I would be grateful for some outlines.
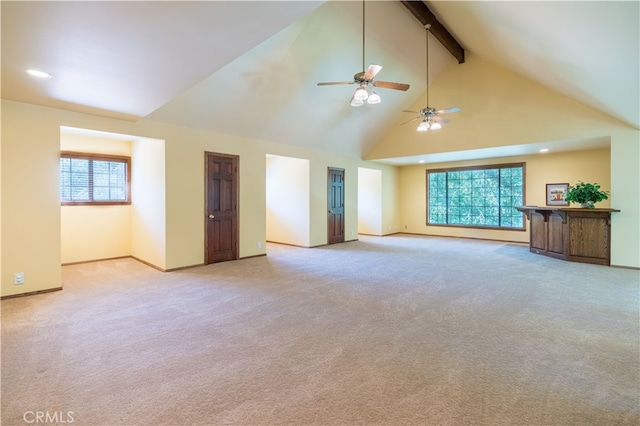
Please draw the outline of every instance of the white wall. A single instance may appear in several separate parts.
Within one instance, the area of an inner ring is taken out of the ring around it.
[[[636,136],[617,135],[612,138],[611,151],[611,172],[612,206],[622,211],[612,215],[612,223],[611,228],[612,236],[611,259],[612,265],[625,266],[640,268],[640,137]]]
[[[309,246],[310,192],[310,181],[309,160],[269,155],[266,159],[266,239],[269,241],[307,247]]]
[[[375,235],[382,235],[382,215],[383,211],[382,206],[382,171],[380,170],[358,167],[358,232],[362,234]]]

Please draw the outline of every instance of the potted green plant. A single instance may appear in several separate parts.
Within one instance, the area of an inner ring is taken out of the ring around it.
[[[576,203],[578,203],[584,208],[594,208],[594,203],[609,199],[608,198],[609,192],[601,190],[601,186],[596,183],[593,184],[580,181],[575,185],[569,187],[565,197],[565,201]]]

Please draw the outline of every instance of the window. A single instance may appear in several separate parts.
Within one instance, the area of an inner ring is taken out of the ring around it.
[[[62,152],[60,159],[60,195],[61,205],[106,204],[130,204],[130,157],[70,152]]]
[[[512,229],[524,230],[524,221],[523,214],[514,208],[523,205],[524,195],[524,163],[445,169],[427,170],[427,225],[434,225]]]

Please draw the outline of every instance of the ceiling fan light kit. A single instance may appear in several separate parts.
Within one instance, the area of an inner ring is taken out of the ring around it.
[[[350,101],[350,105],[354,107],[359,107],[364,105],[364,100],[368,104],[377,104],[381,102],[381,98],[377,93],[373,91],[367,86],[361,84],[355,91]]]
[[[438,130],[445,124],[449,123],[451,121],[438,115],[442,114],[456,112],[460,111],[460,108],[455,107],[439,110],[429,107],[429,83],[428,78],[429,56],[429,43],[428,38],[431,24],[425,25],[426,33],[426,71],[425,75],[426,79],[426,94],[427,106],[419,111],[404,110],[402,111],[419,115],[415,118],[407,121],[401,124],[402,125],[418,120],[421,120],[416,130],[420,132],[425,132],[429,130]]]
[[[378,87],[404,91],[409,89],[409,84],[379,81],[374,81],[374,78],[383,66],[372,64],[364,71],[365,59],[365,2],[363,0],[362,9],[362,16],[363,20],[362,31],[362,63],[363,71],[355,74],[352,81],[336,82],[323,82],[317,83],[318,86],[331,85],[358,84],[358,88],[354,91],[349,104],[354,107],[360,107],[364,105],[365,101],[369,104],[380,104],[381,98],[377,93],[373,91],[372,87]]]

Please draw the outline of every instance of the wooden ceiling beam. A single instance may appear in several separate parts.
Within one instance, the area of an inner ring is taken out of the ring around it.
[[[423,26],[431,25],[430,31],[451,54],[457,59],[459,64],[465,63],[465,53],[463,48],[442,24],[441,24],[423,1],[400,0],[402,4],[421,22]]]

